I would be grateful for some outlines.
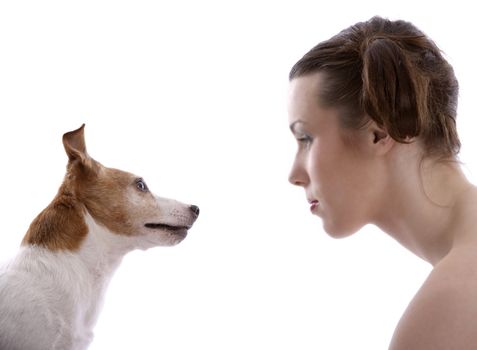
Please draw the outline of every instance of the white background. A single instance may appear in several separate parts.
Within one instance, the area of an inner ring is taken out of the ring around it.
[[[376,15],[412,21],[438,43],[454,66],[461,88],[458,124],[463,146],[461,157],[473,182],[477,173],[474,109],[476,72],[475,17],[470,2],[428,1],[248,1],[23,1],[0,1],[0,105],[1,207],[0,260],[14,253],[34,216],[51,201],[63,179],[66,162],[60,135],[85,123],[88,152],[105,165],[127,170],[143,176],[154,193],[199,205],[202,213],[186,240],[178,246],[131,253],[124,260],[110,286],[91,349],[385,349],[403,311],[431,268],[374,227],[368,227],[346,240],[333,240],[322,231],[320,221],[309,213],[303,190],[292,186],[286,181],[295,151],[295,142],[289,132],[286,110],[288,70],[308,49],[352,24]]]

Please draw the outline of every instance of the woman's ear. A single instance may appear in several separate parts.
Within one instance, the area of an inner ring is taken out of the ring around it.
[[[374,154],[379,155],[383,155],[387,153],[394,145],[396,141],[394,140],[384,128],[379,126],[373,121],[371,121],[368,127],[368,144]]]

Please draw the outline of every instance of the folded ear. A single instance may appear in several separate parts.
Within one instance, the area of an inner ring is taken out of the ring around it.
[[[84,131],[85,123],[81,127],[73,131],[65,133],[63,136],[63,144],[66,152],[68,156],[70,162],[77,160],[81,162],[81,163],[85,163],[89,157],[87,153],[86,148],[84,136]]]

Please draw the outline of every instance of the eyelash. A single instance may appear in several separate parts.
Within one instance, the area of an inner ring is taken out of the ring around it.
[[[297,137],[296,139],[299,144],[302,144],[307,146],[311,144],[312,140],[312,138],[311,137],[307,135],[302,135],[304,136]]]

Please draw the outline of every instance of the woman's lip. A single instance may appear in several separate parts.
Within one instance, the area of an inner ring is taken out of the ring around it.
[[[310,210],[313,212],[315,208],[319,205],[319,201],[317,200],[312,200],[314,201],[310,201]]]

